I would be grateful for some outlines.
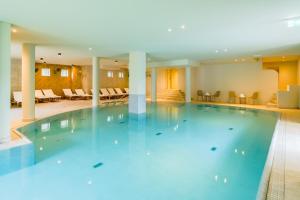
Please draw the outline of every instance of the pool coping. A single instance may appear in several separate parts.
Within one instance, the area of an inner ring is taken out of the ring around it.
[[[279,129],[279,125],[282,119],[282,112],[269,109],[251,107],[247,107],[242,104],[237,104],[231,105],[214,103],[200,102],[192,102],[189,104],[200,105],[213,105],[223,107],[231,107],[250,110],[258,110],[272,112],[279,114],[274,130],[268,152],[267,158],[265,162],[258,189],[256,197],[256,200],[266,200],[268,196],[270,180],[271,175],[274,162],[274,159],[277,148],[276,143],[278,142],[280,133]],[[10,130],[15,133],[20,139],[14,141],[8,142],[10,143],[0,145],[0,151],[25,145],[33,144],[31,140],[27,138],[24,134],[17,130],[20,128],[45,119],[51,117],[57,116],[58,115],[86,109],[90,109],[94,107],[92,105],[87,107],[70,110],[65,112],[57,113],[40,118],[33,121],[24,123],[17,126]],[[161,102],[164,103],[182,103],[187,104],[182,102]],[[107,105],[102,106],[100,105],[97,107],[107,107]]]

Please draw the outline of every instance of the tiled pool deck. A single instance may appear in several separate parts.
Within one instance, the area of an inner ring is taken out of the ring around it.
[[[263,106],[233,104],[218,104],[221,105],[240,106],[241,107],[252,108],[276,111],[281,113],[281,118],[278,125],[278,140],[276,140],[275,148],[275,152],[271,174],[267,199],[270,200],[280,200],[284,199],[289,200],[293,200],[300,199],[300,126],[300,110],[274,108]],[[39,119],[60,113],[66,112],[78,109],[87,108],[91,106],[91,100],[80,100],[78,101],[63,101],[52,103],[37,104],[36,109],[36,118]],[[21,108],[13,108],[12,111],[11,122],[12,128],[16,128],[25,125],[25,123],[21,121],[22,112]],[[13,141],[10,145],[16,145],[23,142],[17,134],[12,133],[12,137]],[[0,145],[0,149],[6,148],[8,145]],[[195,103],[202,103],[200,102],[192,102]]]

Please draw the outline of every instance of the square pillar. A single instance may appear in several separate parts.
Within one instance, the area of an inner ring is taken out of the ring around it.
[[[187,103],[191,102],[191,68],[190,66],[186,66],[185,71],[185,100]]]
[[[146,111],[146,56],[145,52],[130,52],[129,57],[129,113],[136,114],[144,114]]]
[[[151,100],[152,102],[156,102],[157,100],[157,70],[154,66],[154,68],[152,68],[151,75]]]
[[[94,107],[99,105],[99,57],[93,57],[92,64],[92,74],[93,72],[92,77],[93,77],[92,84],[93,93],[92,100],[92,104]]]
[[[22,105],[23,117],[23,121],[33,121],[35,118],[35,45],[31,44],[23,44],[22,47]]]
[[[10,105],[11,87],[10,89],[11,81],[11,29],[11,25],[7,23],[3,22],[0,22],[0,88],[0,114],[1,112],[0,119],[1,123],[0,130],[0,144],[2,143],[9,142],[10,140]]]

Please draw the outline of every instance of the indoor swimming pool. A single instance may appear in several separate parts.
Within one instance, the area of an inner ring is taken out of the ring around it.
[[[68,199],[77,200],[170,200],[218,200],[222,199],[235,200],[252,200],[256,198],[278,115],[274,112],[256,110],[233,107],[186,104],[161,104],[147,104],[147,114],[142,117],[128,115],[128,105],[102,107],[80,110],[62,114],[47,118],[18,129],[22,133],[33,142],[34,154],[34,165],[17,170],[8,172],[7,168],[13,169],[17,161],[11,161],[10,166],[0,168],[0,198],[4,200],[64,200]],[[1,154],[0,163],[3,163],[5,155]],[[22,165],[22,160],[17,164]]]

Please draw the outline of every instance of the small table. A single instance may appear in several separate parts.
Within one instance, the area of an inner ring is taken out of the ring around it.
[[[247,102],[247,97],[243,94],[242,93],[239,97],[239,103],[242,104],[246,104]]]
[[[212,95],[209,93],[205,93],[204,96],[205,101],[207,101],[208,102],[212,100]]]

